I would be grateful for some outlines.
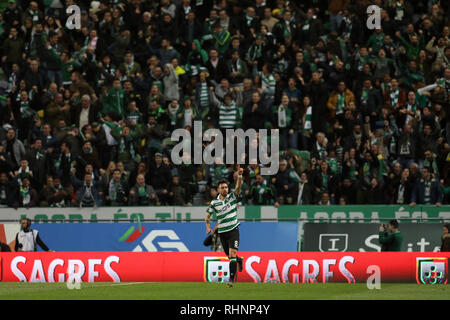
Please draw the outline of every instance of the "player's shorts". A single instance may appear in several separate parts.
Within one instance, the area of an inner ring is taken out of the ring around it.
[[[221,233],[219,233],[219,235],[224,251],[227,256],[229,255],[229,248],[233,249],[238,250],[239,244],[239,226],[237,226],[237,227],[227,232]]]

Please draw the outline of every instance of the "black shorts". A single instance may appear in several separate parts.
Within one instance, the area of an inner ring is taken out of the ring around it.
[[[220,240],[225,253],[228,257],[229,253],[229,248],[233,249],[238,250],[239,244],[239,226],[237,226],[237,227],[227,232],[221,233],[219,233]]]

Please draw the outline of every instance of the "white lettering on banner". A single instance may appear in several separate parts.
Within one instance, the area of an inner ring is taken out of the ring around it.
[[[17,265],[20,263],[26,263],[26,258],[22,256],[18,256],[14,258],[11,263],[11,270],[16,277],[17,277],[19,281],[23,282],[27,282],[27,278],[26,277],[20,270]]]
[[[450,212],[439,212],[439,217],[444,219],[444,222],[446,222],[450,221]]]
[[[348,239],[349,235],[347,234],[320,234],[319,237],[319,250],[322,252],[328,252],[326,251],[337,252],[339,251],[343,252],[347,250],[348,246]],[[336,244],[339,240],[341,245],[337,248],[336,249]],[[331,248],[329,245],[331,242]]]
[[[421,238],[421,239],[417,244],[420,248],[419,252],[425,252],[426,250],[426,246],[431,244],[429,243],[431,242],[427,242],[425,238]]]
[[[46,282],[45,278],[50,282],[55,282],[55,276],[58,276],[58,282],[65,282],[65,273],[54,273],[57,266],[63,267],[66,262],[62,259],[58,258],[50,261],[47,270],[45,270],[41,259],[29,260],[29,264],[33,263],[32,270],[29,278],[29,282]],[[86,267],[83,261],[78,259],[69,259],[67,262],[67,284],[82,283],[82,277],[85,275]],[[27,259],[23,256],[17,256],[12,259],[10,266],[13,274],[20,282],[28,282],[26,275],[19,269],[18,264],[20,263],[27,264]],[[119,275],[113,269],[111,265],[113,263],[119,263],[120,261],[119,256],[108,256],[104,262],[104,269],[106,274],[115,282],[121,282]],[[99,276],[99,272],[95,270],[95,266],[102,264],[102,259],[87,259],[88,269],[88,282],[94,282]]]
[[[303,274],[302,283],[316,283],[317,281],[317,277],[319,273],[319,267],[320,269],[318,262],[314,260],[303,260]],[[310,272],[310,266],[314,269]]]
[[[42,264],[41,260],[35,260],[31,274],[30,278],[30,282],[46,282],[45,275]]]
[[[71,284],[75,282],[76,283],[81,283],[83,279],[81,279],[85,272],[85,266],[83,262],[83,261],[76,259],[69,259],[68,262],[68,266],[67,271],[68,275],[67,282]]]
[[[314,216],[315,221],[313,221],[317,223],[321,222],[318,220],[321,219],[327,220],[328,223],[329,216],[327,212],[316,212],[314,215]]]
[[[112,278],[114,282],[119,282],[121,281],[119,276],[111,267],[111,263],[113,262],[118,263],[120,262],[120,258],[117,256],[109,256],[105,261],[105,265],[104,267],[107,274]]]
[[[172,230],[153,230],[142,240],[142,244],[148,251],[153,252],[157,252],[158,250],[153,242],[155,238],[160,237],[167,237],[171,240],[180,240],[177,234]],[[165,249],[176,249],[181,252],[187,252],[189,251],[183,242],[179,241],[172,241],[168,242],[157,242],[160,247]],[[169,252],[170,250],[164,250]]]
[[[284,283],[289,283],[289,271],[291,266],[298,266],[298,262],[299,263],[297,259],[289,259],[284,265],[282,271],[282,278]],[[294,278],[292,282],[296,282]]]
[[[335,219],[346,219],[347,217],[347,215],[343,212],[333,212],[331,216],[332,218],[331,223],[337,223],[337,220]]]
[[[350,283],[355,283],[355,280],[353,276],[346,267],[346,264],[349,263],[354,263],[354,257],[350,256],[345,256],[340,260],[339,265],[339,269],[342,274],[347,280]]]
[[[364,243],[366,246],[367,247],[375,250],[376,251],[380,252],[382,247],[372,242],[372,240],[374,240],[378,241],[379,236],[377,233],[366,238]],[[360,248],[359,250],[360,252],[364,252],[367,251],[362,248]]]
[[[264,283],[280,283],[280,279],[278,271],[278,266],[277,268],[276,260],[272,259],[270,259],[268,265],[264,279],[265,279]]]
[[[59,266],[64,266],[64,261],[61,259],[55,259],[49,264],[48,271],[48,275],[47,273],[48,278],[48,282],[55,282],[54,274],[56,266],[61,265]],[[59,278],[58,280],[59,282],[63,282],[65,281],[65,277],[64,274],[59,274]]]
[[[307,283],[328,282],[335,277],[335,272],[330,272],[330,267],[337,264],[337,259],[323,259],[322,261],[310,260],[302,260],[302,283]],[[279,270],[275,259],[269,259],[264,278],[264,282],[279,282]],[[258,256],[251,256],[246,259],[246,263],[245,270],[253,280],[256,283],[261,282],[261,276],[252,266],[253,263],[261,264],[261,258]],[[346,267],[346,263],[353,263],[355,259],[351,256],[343,256],[339,262],[339,272],[346,278],[349,283],[354,283],[355,281],[354,277]],[[285,262],[282,268],[282,281],[285,283],[289,283],[289,274],[292,266],[299,267],[299,260],[292,258]],[[292,276],[292,283],[299,283],[299,274],[293,271]],[[319,272],[322,266],[322,279],[318,279]]]
[[[95,282],[95,278],[98,277],[99,273],[95,271],[95,267],[96,265],[100,265],[102,264],[102,260],[100,259],[88,259],[88,269],[89,277],[88,282]]]
[[[255,282],[261,282],[261,278],[257,272],[252,268],[252,264],[255,263],[255,262],[259,264],[261,262],[261,258],[258,256],[252,256],[247,259],[246,260],[246,264],[245,269],[250,276],[253,280]]]
[[[409,218],[410,216],[409,212],[403,211],[396,211],[395,214],[395,218],[398,220],[400,220],[404,218]],[[402,209],[401,207],[400,209]]]
[[[377,212],[372,212],[371,219],[371,223],[380,223],[379,217],[379,213]]]
[[[349,219],[350,217],[349,223],[353,223],[356,221],[353,219],[359,219],[359,223],[364,223],[364,214],[361,212],[349,212]]]
[[[367,274],[371,274],[368,278],[366,282],[367,284],[367,288],[370,290],[377,289],[381,289],[381,270],[379,266],[375,265],[370,265],[367,269]],[[373,273],[373,274],[370,273],[374,272]]]
[[[329,281],[332,277],[333,279],[334,273],[330,271],[330,266],[335,265],[336,265],[337,260],[335,259],[325,259],[324,258],[323,263],[322,282],[325,283],[329,282]]]
[[[411,216],[413,218],[417,218],[421,219],[420,218],[424,219],[428,218],[428,214],[425,212],[420,211],[418,212],[413,212]],[[411,223],[416,223],[419,221],[415,220],[411,220]]]

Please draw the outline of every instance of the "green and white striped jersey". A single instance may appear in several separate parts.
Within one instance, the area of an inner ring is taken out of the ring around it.
[[[238,109],[235,103],[233,101],[230,105],[226,105],[222,103],[220,103],[219,108],[219,127],[224,129],[231,128],[231,129],[236,127],[237,120],[238,114]]]
[[[237,227],[240,223],[237,218],[237,207],[236,209],[237,199],[235,194],[232,190],[223,201],[220,198],[219,194],[216,199],[212,200],[210,205],[207,210],[207,213],[211,214],[216,213],[216,217],[219,225],[218,230],[219,233],[227,232],[232,230]]]

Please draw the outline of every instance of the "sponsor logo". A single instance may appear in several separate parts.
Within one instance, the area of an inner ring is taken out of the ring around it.
[[[442,257],[416,257],[416,279],[418,284],[447,284],[448,278],[448,258]]]
[[[17,281],[24,282],[67,282],[69,289],[77,288],[79,283],[83,282],[82,276],[89,282],[96,282],[96,278],[107,276],[114,282],[121,282],[120,275],[112,268],[117,266],[120,262],[119,256],[112,255],[102,259],[91,258],[82,260],[80,259],[64,259],[58,258],[50,260],[40,259],[33,259],[28,255],[16,255],[10,262],[10,269]],[[97,265],[103,266],[102,271],[96,270]]]
[[[229,266],[229,262],[228,257],[204,257],[204,282],[216,282],[220,283],[227,282],[230,276]]]
[[[153,230],[142,240],[141,245],[136,246],[133,250],[135,252],[148,251],[152,252],[163,251],[175,251],[186,252],[190,251],[182,241],[176,241],[180,239],[176,233],[172,230]],[[155,244],[155,239],[159,237],[167,237],[170,241],[160,241],[156,242],[156,243],[160,249],[159,251]],[[168,250],[172,248],[174,250]]]
[[[348,234],[320,234],[319,241],[319,250],[322,252],[344,252],[347,250],[348,246]]]

